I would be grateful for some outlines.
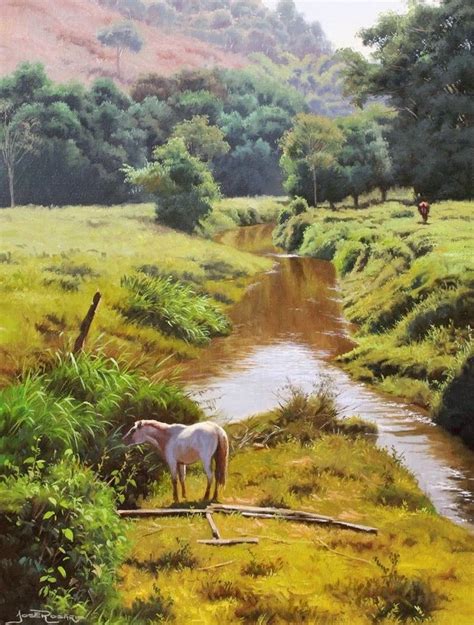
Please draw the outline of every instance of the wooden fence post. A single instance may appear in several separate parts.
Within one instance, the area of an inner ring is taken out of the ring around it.
[[[80,326],[80,331],[78,336],[74,344],[73,350],[73,354],[78,354],[83,348],[93,320],[95,316],[97,308],[101,299],[101,292],[96,292],[93,297],[92,303],[90,307]]]

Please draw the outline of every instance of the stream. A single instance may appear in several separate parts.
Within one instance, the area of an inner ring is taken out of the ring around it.
[[[192,397],[198,401],[209,416],[225,422],[237,421],[268,410],[276,406],[285,386],[292,384],[310,391],[321,378],[328,379],[337,394],[337,405],[342,415],[357,415],[378,425],[378,444],[396,452],[416,477],[421,487],[430,498],[438,512],[462,525],[474,525],[474,454],[457,439],[435,425],[423,410],[383,394],[353,379],[333,362],[335,357],[351,349],[355,345],[350,335],[351,325],[343,316],[341,298],[333,266],[327,261],[279,254],[271,244],[272,223],[242,228],[225,233],[219,240],[238,249],[274,256],[275,262],[272,270],[262,275],[247,290],[243,298],[232,307],[230,314],[235,328],[230,336],[213,340],[210,346],[183,371],[183,379]]]

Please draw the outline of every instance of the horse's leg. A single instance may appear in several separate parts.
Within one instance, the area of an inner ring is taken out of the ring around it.
[[[181,484],[182,494],[183,499],[186,499],[185,478],[186,476],[186,468],[185,464],[181,463],[178,463],[178,473],[180,484]]]
[[[173,500],[175,503],[179,503],[178,488],[177,489],[178,475],[178,467],[177,463],[173,464],[169,464],[169,468],[171,475],[172,482],[173,488]]]
[[[202,459],[204,468],[207,478],[207,486],[203,500],[208,501],[210,496],[210,492],[212,483],[212,459],[210,458]]]

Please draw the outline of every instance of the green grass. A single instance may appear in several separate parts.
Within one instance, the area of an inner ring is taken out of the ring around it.
[[[391,200],[386,203],[359,210],[345,208],[337,211],[319,208],[290,219],[276,229],[274,237],[276,243],[288,249],[295,249],[302,254],[333,261],[342,282],[345,314],[357,326],[356,337],[359,346],[339,360],[355,376],[430,409],[438,421],[474,446],[474,425],[471,418],[473,378],[474,268],[471,251],[473,237],[472,202],[442,202],[433,205],[428,226],[421,223],[415,208]],[[461,386],[456,382],[461,375],[464,381]]]
[[[225,199],[217,203],[212,212],[205,220],[200,230],[205,236],[212,237],[221,232],[241,226],[245,226],[271,222],[275,222],[282,207],[286,202],[286,198],[263,197],[245,198],[231,198]]]
[[[103,296],[88,342],[89,349],[101,348],[109,357],[124,355],[151,374],[164,355],[173,354],[177,360],[195,356],[198,350],[192,343],[148,325],[138,324],[124,316],[121,310],[130,293],[121,282],[124,276],[134,274],[139,269],[191,284],[197,295],[207,295],[225,306],[240,298],[253,275],[270,267],[272,262],[195,236],[188,236],[157,225],[154,220],[154,206],[150,204],[110,207],[68,207],[53,209],[37,207],[20,207],[0,211],[1,242],[0,249],[0,386],[28,369],[51,359],[51,354],[72,344],[95,291],[99,290]],[[244,208],[251,200],[229,200],[230,206],[238,205]],[[228,206],[223,201],[218,212]]]
[[[238,515],[213,515],[223,537],[258,536],[259,545],[218,548],[197,544],[197,540],[211,536],[207,523],[199,517],[146,520],[129,523],[129,536],[133,545],[133,556],[123,568],[120,589],[127,607],[152,597],[157,579],[162,599],[173,601],[167,618],[172,622],[197,622],[203,625],[280,624],[363,625],[431,622],[437,625],[452,625],[453,617],[461,625],[471,624],[470,571],[474,560],[470,533],[436,514],[432,506],[398,458],[375,446],[372,437],[327,433],[315,423],[312,440],[288,437],[262,445],[259,437],[241,437],[244,433],[270,431],[277,418],[304,425],[318,402],[332,413],[327,392],[318,392],[305,401],[292,395],[277,411],[229,428],[233,442],[228,483],[223,502],[304,509],[379,528],[377,535],[268,519],[246,519]],[[146,507],[170,505],[171,499],[169,476],[157,485],[156,494],[146,502]],[[188,477],[190,503],[198,499],[202,490],[204,475],[194,470]]]

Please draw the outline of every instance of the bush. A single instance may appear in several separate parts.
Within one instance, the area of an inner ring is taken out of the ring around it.
[[[230,321],[207,296],[197,295],[190,287],[171,278],[156,278],[144,275],[125,276],[122,280],[122,285],[129,290],[129,296],[123,307],[122,312],[126,317],[139,323],[153,326],[165,334],[172,335],[194,344],[200,345],[208,343],[213,336],[229,334],[230,328]]]
[[[12,474],[0,483],[0,568],[2,579],[8,579],[0,600],[0,618],[14,617],[13,608],[21,597],[23,611],[37,607],[40,602],[54,606],[60,604],[70,612],[83,616],[84,612],[113,605],[116,599],[115,588],[118,567],[124,559],[126,547],[124,524],[116,514],[114,491],[96,478],[93,471],[83,468],[71,457],[51,466],[43,473],[39,459],[34,457],[26,475]]]
[[[299,197],[295,197],[291,202],[289,206],[289,210],[290,210],[292,214],[296,216],[308,211],[309,207],[308,203],[305,198]]]

